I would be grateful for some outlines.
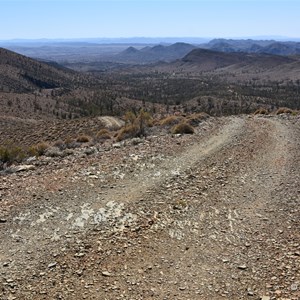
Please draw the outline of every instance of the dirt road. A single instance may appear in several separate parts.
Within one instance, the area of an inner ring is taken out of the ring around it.
[[[100,151],[90,157],[66,158],[62,161],[44,161],[31,171],[1,176],[0,244],[0,299],[237,299],[300,299],[300,216],[299,212],[300,194],[300,120],[296,117],[256,117],[242,116],[211,120],[199,126],[196,135],[176,137],[156,136],[124,145],[116,144],[106,151]]]

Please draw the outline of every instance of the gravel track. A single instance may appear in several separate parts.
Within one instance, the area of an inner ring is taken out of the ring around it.
[[[166,139],[163,146],[163,137],[154,138],[137,145],[126,146],[102,153],[99,159],[80,161],[79,165],[87,170],[60,168],[60,188],[50,190],[40,189],[27,192],[31,176],[46,176],[40,168],[23,177],[19,193],[32,193],[30,200],[8,210],[0,226],[0,299],[249,299],[300,299],[300,294],[299,189],[300,151],[300,127],[298,117],[263,117],[241,116],[212,121],[205,127],[200,126],[195,136]],[[14,174],[4,180],[13,186]],[[7,198],[17,194],[7,192]],[[107,176],[101,177],[107,168]]]

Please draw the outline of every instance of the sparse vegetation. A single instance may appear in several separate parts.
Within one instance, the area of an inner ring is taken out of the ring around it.
[[[130,138],[137,137],[139,132],[139,129],[137,125],[131,124],[125,126],[118,131],[116,138],[117,141],[121,141]]]
[[[62,150],[66,149],[66,145],[64,141],[61,139],[58,140],[53,143],[53,146],[59,148],[57,149]]]
[[[257,109],[254,113],[254,115],[267,115],[268,113],[267,109],[263,108],[261,108]]]
[[[81,135],[76,138],[76,142],[81,143],[87,143],[91,141],[91,137],[87,135]]]
[[[172,134],[193,134],[194,132],[194,128],[189,124],[185,121],[182,121],[182,122],[174,126],[171,130]]]
[[[136,116],[133,111],[127,111],[124,118],[125,119],[125,123],[126,125],[130,124],[134,124],[135,120],[136,120]]]
[[[49,148],[49,144],[45,142],[41,142],[37,144],[33,146],[33,147],[35,151],[37,156],[39,156],[45,154],[46,150]]]
[[[166,117],[161,120],[160,119],[159,125],[164,126],[172,126],[176,124],[180,123],[180,122],[183,118],[180,116],[171,115]]]
[[[96,140],[99,141],[103,141],[109,139],[111,139],[111,134],[109,130],[105,129],[101,129],[97,134],[96,136]]]
[[[292,114],[293,112],[293,110],[289,108],[283,107],[279,108],[275,113],[276,115],[285,114]]]
[[[14,162],[19,162],[23,160],[26,156],[26,151],[20,147],[14,145],[8,144],[4,146],[1,146],[0,149],[0,160],[2,163],[6,163],[10,164]]]
[[[152,127],[153,125],[153,120],[149,112],[144,111],[144,109],[141,109],[138,115],[136,115],[132,112],[127,112],[125,116],[126,124],[123,128],[121,128],[117,134],[116,140],[119,141],[130,138],[144,136],[146,135],[146,128],[148,127]]]
[[[195,126],[199,125],[202,122],[208,118],[209,118],[209,114],[203,112],[201,113],[196,113],[191,115],[187,117],[187,121],[190,125]]]

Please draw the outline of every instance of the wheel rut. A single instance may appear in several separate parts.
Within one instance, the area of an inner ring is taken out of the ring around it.
[[[297,222],[291,222],[299,213],[298,209],[285,207],[290,219],[282,221],[284,211],[281,200],[284,192],[283,186],[290,180],[296,184],[298,176],[294,165],[299,131],[298,124],[290,126],[281,120],[249,117],[230,117],[226,124],[213,134],[183,148],[182,152],[164,159],[158,168],[144,170],[135,177],[122,180],[122,184],[113,188],[97,186],[69,191],[67,195],[56,194],[39,207],[29,207],[1,228],[1,264],[3,300],[14,295],[9,287],[10,278],[15,284],[15,294],[25,299],[220,299],[244,299],[274,296],[291,294],[291,285],[295,298],[299,264],[292,256],[286,256],[285,251],[298,252],[295,241]],[[290,267],[287,279],[279,274],[273,263],[282,254],[284,263]],[[299,197],[291,187],[293,203],[299,201]],[[288,240],[291,245],[283,245]],[[291,131],[295,126],[298,131]]]

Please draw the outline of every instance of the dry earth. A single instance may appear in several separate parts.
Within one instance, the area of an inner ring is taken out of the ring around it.
[[[299,212],[300,194],[300,117],[284,116],[261,117],[242,116],[222,118],[211,118],[200,124],[194,136],[175,136],[165,135],[151,136],[144,140],[136,139],[123,143],[76,150],[73,155],[62,158],[50,158],[44,157],[28,162],[28,170],[15,169],[0,175],[0,299],[192,299],[300,299],[300,216]]]

